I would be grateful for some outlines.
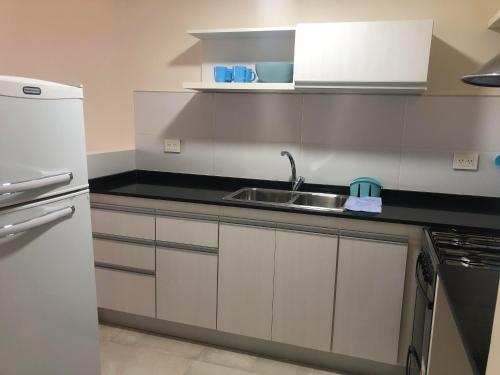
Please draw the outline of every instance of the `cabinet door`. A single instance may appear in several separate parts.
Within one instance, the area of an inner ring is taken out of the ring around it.
[[[400,328],[405,275],[407,248],[407,244],[340,237],[337,276],[337,286],[336,303],[334,319],[333,352],[344,355],[363,358],[386,363],[397,364]]]
[[[337,254],[337,236],[277,230],[276,245],[272,338],[271,340],[324,351],[330,351],[332,335],[332,325],[334,301],[334,290]]]
[[[296,31],[294,79],[296,85],[353,86],[395,86],[399,83],[424,86],[427,81],[428,66],[433,24],[432,20],[417,20],[413,21],[353,22],[299,24]]]
[[[170,248],[157,247],[156,254],[157,269],[156,273],[157,313],[158,318],[180,323],[216,329],[217,278],[217,254]]]
[[[222,331],[269,340],[271,339],[274,263],[276,230],[272,229],[239,225],[225,224],[221,223],[220,228],[218,309],[217,328]]]

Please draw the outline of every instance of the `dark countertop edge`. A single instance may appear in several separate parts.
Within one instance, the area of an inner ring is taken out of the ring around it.
[[[244,187],[256,187],[280,189],[289,189],[290,182],[190,174],[137,170],[133,170],[116,174],[90,179],[90,193],[148,199],[165,200],[189,203],[214,205],[303,214],[347,219],[362,220],[420,226],[451,227],[480,230],[500,231],[500,226],[496,228],[491,228],[479,225],[462,224],[425,220],[417,220],[384,216],[384,211],[380,214],[348,211],[340,212],[327,212],[303,210],[296,208],[269,206],[250,203],[229,201],[218,199],[187,198],[161,195],[119,192],[113,190],[122,186],[134,184],[146,184],[195,189],[204,183],[211,186],[200,188],[206,191],[210,191],[228,194]],[[449,194],[392,190],[386,189],[382,191],[383,208],[408,209],[423,209],[460,214],[484,214],[497,215],[500,222],[500,198],[476,196],[468,196]],[[324,192],[349,195],[349,187],[343,186],[312,184],[304,184],[302,190],[314,192]],[[171,179],[179,180],[173,185]],[[459,205],[460,211],[456,210]]]

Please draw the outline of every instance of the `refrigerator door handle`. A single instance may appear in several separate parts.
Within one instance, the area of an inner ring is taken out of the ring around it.
[[[37,189],[56,184],[70,182],[73,178],[72,172],[66,172],[58,174],[39,178],[25,181],[0,183],[0,195],[5,194],[15,193],[27,191]]]
[[[75,206],[68,206],[63,208],[52,211],[34,218],[29,219],[21,222],[10,224],[5,225],[2,227],[0,227],[0,238],[18,234],[50,223],[67,217],[72,216],[75,211]]]

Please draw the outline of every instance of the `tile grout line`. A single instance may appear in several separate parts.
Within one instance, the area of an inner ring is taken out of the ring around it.
[[[402,129],[400,138],[399,155],[399,167],[397,183],[397,188],[400,189],[401,187],[402,161],[403,161],[403,145],[406,133],[407,121],[407,114],[409,97],[407,95],[404,99],[403,113],[402,120]]]

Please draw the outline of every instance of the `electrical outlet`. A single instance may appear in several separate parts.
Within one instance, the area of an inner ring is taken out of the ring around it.
[[[478,170],[479,157],[478,153],[464,153],[454,153],[453,168],[455,170],[474,170],[474,171]]]
[[[164,152],[167,153],[180,153],[181,151],[181,140],[179,139],[164,139]]]

